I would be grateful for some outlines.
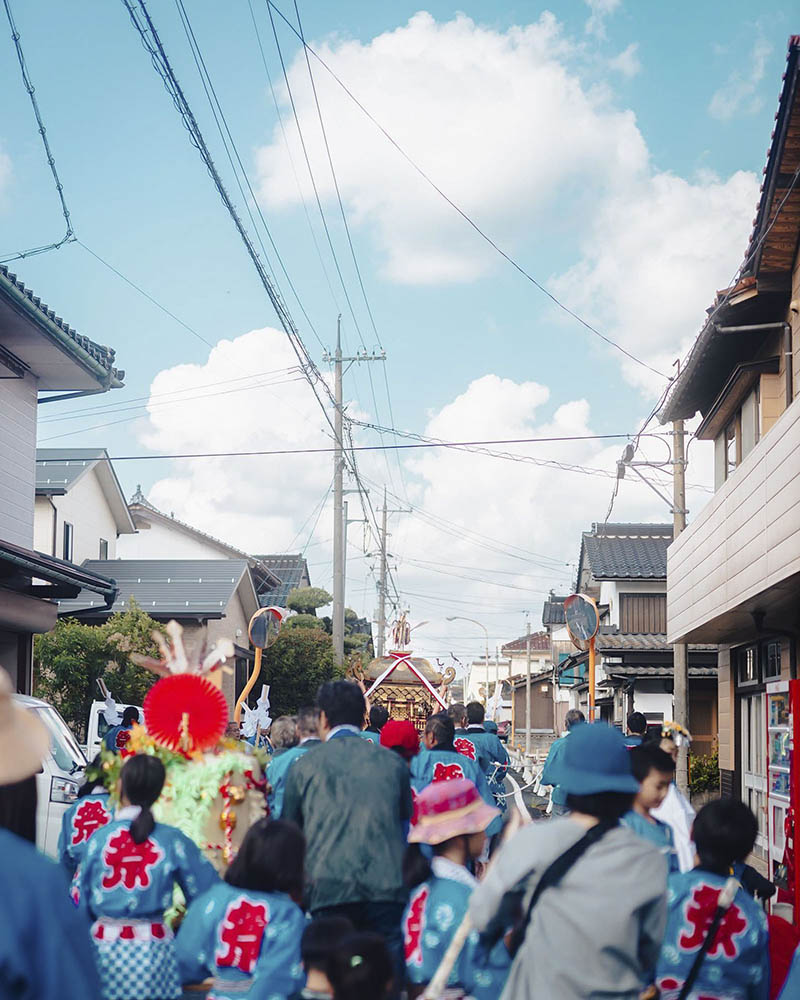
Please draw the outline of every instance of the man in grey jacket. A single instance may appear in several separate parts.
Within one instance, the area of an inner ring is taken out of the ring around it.
[[[619,733],[602,723],[578,726],[565,742],[556,782],[566,791],[569,816],[526,826],[501,848],[484,882],[474,890],[469,911],[475,926],[482,932],[494,924],[495,934],[503,932],[502,919],[511,893],[522,892],[522,912],[527,914],[537,884],[552,863],[601,823],[606,828],[556,883],[543,890],[531,913],[501,1000],[528,1000],[545,997],[561,1000],[635,1000],[651,980],[666,924],[666,862],[656,847],[618,824],[619,817],[628,809],[638,785],[631,772],[629,754]]]

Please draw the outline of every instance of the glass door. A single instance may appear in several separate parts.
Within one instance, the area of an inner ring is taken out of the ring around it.
[[[757,817],[759,829],[756,841],[756,846],[765,858],[768,850],[768,825],[766,796],[767,790],[765,706],[763,693],[742,696],[740,703],[741,724],[742,774],[741,797]]]

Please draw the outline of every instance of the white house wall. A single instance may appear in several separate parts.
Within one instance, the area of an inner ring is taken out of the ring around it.
[[[37,384],[33,375],[27,374],[22,379],[4,378],[0,385],[0,539],[29,549],[33,543],[34,527],[33,504],[35,489],[35,468],[37,401]]]
[[[616,627],[620,627],[620,594],[661,594],[666,593],[666,580],[605,580],[601,582],[599,604],[609,606],[609,623]]]
[[[101,538],[108,543],[108,559],[117,558],[116,522],[94,469],[91,469],[78,479],[66,495],[52,497],[56,512],[55,551],[53,545],[52,509],[46,497],[37,498],[35,513],[37,543],[44,545],[39,550],[61,558],[65,556],[63,549],[64,522],[73,524],[73,544],[72,561],[79,566],[85,559],[101,559],[100,546]]]
[[[119,558],[126,559],[231,559],[231,553],[220,545],[216,545],[213,541],[201,539],[182,531],[179,527],[163,524],[154,519],[148,527],[139,526],[136,534],[122,535],[117,542],[117,553]],[[140,522],[142,518],[137,513],[135,521]]]

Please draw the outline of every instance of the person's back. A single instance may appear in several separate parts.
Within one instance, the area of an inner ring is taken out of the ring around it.
[[[555,740],[551,746],[544,764],[541,776],[541,784],[551,786],[552,816],[564,815],[567,811],[566,804],[566,791],[559,787],[558,770],[560,761],[566,746],[567,739],[574,728],[585,723],[585,717],[579,709],[572,709],[567,712],[565,719],[566,734]]]
[[[625,744],[630,748],[641,745],[644,741],[647,731],[647,720],[643,713],[636,711],[628,715],[627,724],[627,728],[628,732],[625,738]]]
[[[690,872],[674,874],[669,877],[669,916],[655,978],[664,1000],[677,997],[702,949],[722,891],[728,881],[731,866],[746,857],[752,849],[757,832],[757,821],[747,806],[734,799],[712,801],[699,812],[694,825],[694,838],[700,863]],[[770,975],[767,920],[763,907],[741,886],[723,917],[714,939],[699,967],[690,996],[723,996],[728,1000],[768,1000]]]

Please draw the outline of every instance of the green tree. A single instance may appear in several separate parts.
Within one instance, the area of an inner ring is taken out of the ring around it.
[[[287,607],[301,614],[316,615],[317,609],[331,603],[333,598],[325,589],[317,587],[297,588],[290,592],[287,598]]]
[[[263,683],[270,685],[271,714],[273,718],[287,714],[293,714],[304,705],[313,704],[318,687],[324,682],[343,676],[343,672],[335,666],[331,637],[321,629],[294,628],[282,630],[274,644],[264,651],[259,685]]]
[[[112,616],[104,624],[92,626],[71,618],[59,619],[51,633],[36,636],[34,647],[34,694],[54,705],[81,740],[86,739],[86,730],[91,703],[100,697],[96,682],[101,677],[117,701],[141,705],[147,691],[156,679],[154,675],[131,661],[130,652],[158,656],[157,647],[151,636],[154,630],[163,631],[163,627],[131,601],[127,610]]]

